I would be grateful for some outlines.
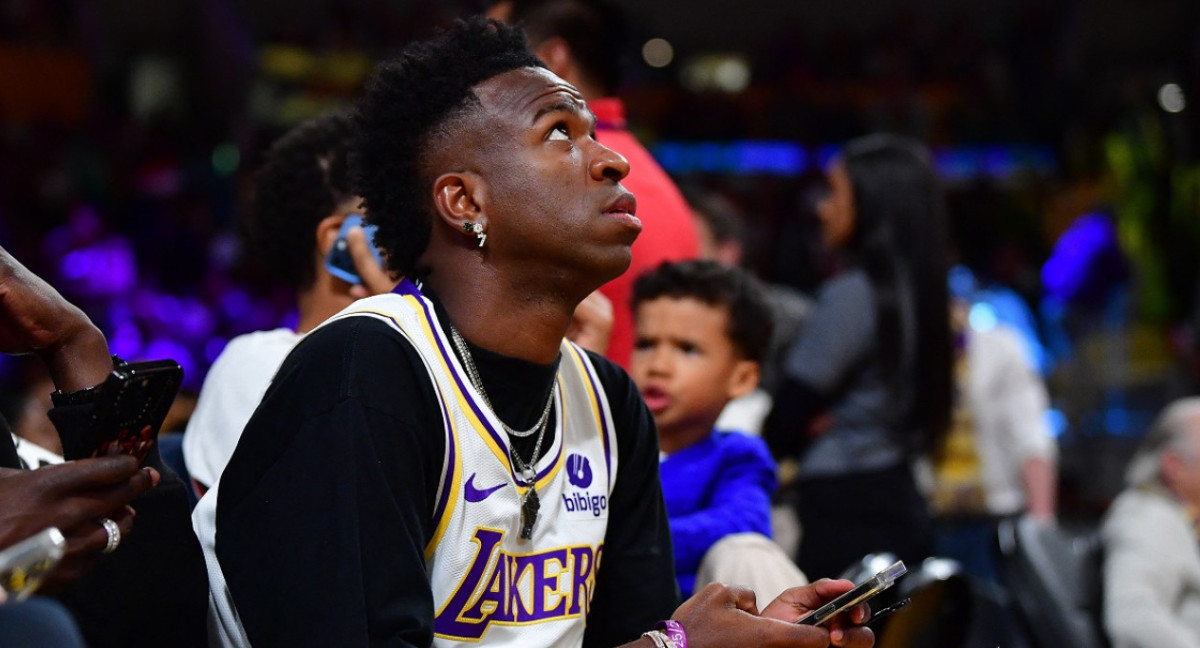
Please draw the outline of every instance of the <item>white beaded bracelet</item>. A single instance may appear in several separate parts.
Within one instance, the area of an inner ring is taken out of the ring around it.
[[[652,630],[642,634],[642,636],[650,638],[655,644],[657,648],[679,648],[675,642],[670,637],[660,630]]]

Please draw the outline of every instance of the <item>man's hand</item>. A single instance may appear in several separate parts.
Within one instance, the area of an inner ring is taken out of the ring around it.
[[[847,648],[868,648],[874,644],[874,636],[870,628],[842,625],[848,620],[842,619],[828,630],[823,627],[794,624],[800,617],[853,587],[849,581],[832,581],[824,579],[814,584],[785,591],[759,615],[753,591],[716,584],[710,584],[682,605],[672,617],[683,625],[691,648],[722,648],[733,645],[747,645],[763,647],[824,648],[831,645]],[[857,623],[864,623],[870,612],[863,604],[851,611],[850,617]]]
[[[567,338],[582,347],[602,356],[607,350],[614,321],[612,302],[599,291],[594,291],[576,307],[566,333]]]
[[[848,580],[821,579],[807,586],[792,588],[785,591],[763,610],[763,616],[794,623],[810,611],[818,608],[839,595],[853,588],[854,584]],[[871,630],[863,626],[870,617],[870,609],[868,604],[862,603],[841,614],[834,616],[826,625],[829,629],[831,644],[835,646],[871,646],[875,641]]]
[[[351,287],[350,291],[352,296],[357,299],[392,291],[399,282],[390,276],[384,267],[377,262],[371,251],[363,227],[355,225],[348,230],[346,238],[350,253],[357,273],[363,283]]]
[[[8,547],[50,526],[58,527],[67,540],[66,555],[42,587],[51,590],[77,580],[90,570],[107,544],[108,534],[97,520],[107,517],[116,522],[123,538],[131,533],[135,512],[128,504],[158,483],[160,476],[152,467],[139,469],[137,460],[124,454],[83,460],[27,471],[3,469],[0,473],[0,548]]]
[[[0,353],[37,353],[45,363],[57,388],[69,392],[93,386],[103,381],[111,369],[112,364],[104,336],[80,309],[70,303],[52,287],[21,264],[6,251],[0,247]]]

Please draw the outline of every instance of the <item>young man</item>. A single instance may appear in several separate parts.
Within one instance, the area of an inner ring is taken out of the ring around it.
[[[676,602],[670,545],[659,489],[654,426],[631,381],[617,367],[562,340],[575,308],[590,292],[625,269],[639,227],[632,196],[619,185],[629,166],[593,139],[594,120],[576,89],[550,73],[526,50],[521,32],[476,18],[406,50],[398,60],[380,66],[357,111],[360,190],[391,270],[408,277],[393,293],[360,301],[313,332],[286,359],[254,414],[220,482],[201,501],[194,518],[210,563],[214,638],[225,645],[451,646],[463,644],[549,646],[667,645],[666,634],[638,638],[669,614]],[[830,631],[784,623],[852,586],[845,580],[790,592],[758,617],[749,594],[714,585],[675,612],[693,648],[726,645],[750,634],[771,646],[871,645],[869,629],[839,626]],[[853,620],[862,624],[869,611],[858,609]]]
[[[330,114],[305,122],[276,141],[269,150],[265,162],[256,175],[253,205],[245,225],[253,250],[294,290],[300,317],[295,330],[286,327],[244,334],[231,340],[209,370],[183,440],[184,460],[198,496],[214,484],[230,458],[244,427],[259,402],[277,368],[302,335],[361,297],[390,290],[395,285],[370,254],[361,228],[355,228],[348,241],[362,283],[352,285],[325,269],[325,257],[334,244],[347,214],[358,213],[360,200],[351,188],[347,157],[351,136],[351,123],[346,115]]]
[[[635,281],[632,304],[637,326],[631,373],[656,422],[662,456],[660,471],[674,549],[677,578],[685,597],[693,592],[701,562],[721,558],[709,553],[721,541],[739,534],[756,534],[769,555],[783,553],[770,547],[771,525],[770,498],[776,486],[776,466],[764,441],[742,433],[718,432],[713,427],[728,402],[757,388],[761,363],[769,344],[772,325],[771,312],[763,287],[748,273],[710,260],[665,264]],[[785,556],[753,571],[737,573],[738,582],[759,590],[746,578],[762,582],[781,563],[795,579],[773,591],[772,596],[804,579]]]

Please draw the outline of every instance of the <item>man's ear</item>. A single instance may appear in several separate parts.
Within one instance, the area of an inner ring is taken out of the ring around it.
[[[317,256],[322,259],[327,255],[332,248],[337,238],[341,227],[346,217],[345,213],[340,213],[327,216],[318,223],[315,231],[316,247]]]
[[[759,383],[761,370],[759,362],[744,359],[736,361],[728,379],[727,388],[727,395],[730,400],[746,395],[755,389]]]
[[[439,217],[455,231],[474,237],[464,229],[464,224],[470,222],[487,229],[486,217],[483,212],[483,203],[486,196],[486,185],[478,175],[472,172],[456,172],[442,175],[435,180],[433,187],[433,202]]]
[[[560,37],[550,37],[532,49],[534,54],[545,63],[548,69],[560,78],[569,79],[573,72],[574,62],[570,48],[566,40]]]

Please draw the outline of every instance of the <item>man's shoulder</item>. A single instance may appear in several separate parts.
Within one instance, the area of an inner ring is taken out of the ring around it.
[[[345,311],[327,321],[304,336],[296,350],[306,353],[330,352],[334,351],[345,353],[366,347],[373,348],[380,347],[384,349],[388,348],[404,339],[395,327],[387,321],[387,318],[370,311],[358,312]]]
[[[1129,487],[1121,492],[1115,499],[1106,512],[1100,532],[1108,543],[1120,538],[1127,538],[1133,536],[1156,536],[1170,528],[1185,525],[1182,508],[1165,494],[1155,489]]]
[[[349,396],[369,396],[372,403],[387,399],[374,397],[390,393],[393,400],[397,389],[407,392],[412,385],[425,383],[429,380],[419,353],[407,338],[385,321],[374,317],[342,317],[326,323],[306,335],[282,363],[276,380],[303,385],[305,390],[335,400]]]

